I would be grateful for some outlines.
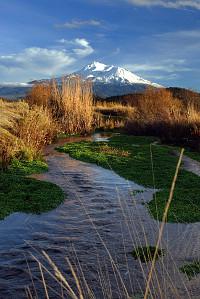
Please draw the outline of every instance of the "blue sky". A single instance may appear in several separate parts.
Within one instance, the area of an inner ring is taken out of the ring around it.
[[[200,0],[55,0],[0,0],[0,82],[26,82],[33,79],[45,78],[65,74],[79,69],[94,60],[106,63],[122,66],[147,79],[168,86],[180,86],[200,90]]]

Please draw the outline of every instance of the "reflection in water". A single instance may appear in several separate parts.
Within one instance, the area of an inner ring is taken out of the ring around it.
[[[42,250],[46,251],[63,272],[73,286],[73,281],[65,257],[69,257],[72,263],[80,266],[89,285],[95,294],[96,298],[126,298],[125,292],[117,273],[116,266],[119,270],[121,276],[130,294],[139,294],[145,285],[143,274],[147,272],[147,267],[142,270],[139,262],[133,259],[130,253],[135,246],[145,245],[147,241],[154,246],[159,224],[151,218],[143,204],[152,198],[153,190],[147,189],[121,178],[113,172],[94,165],[75,160],[63,153],[59,153],[54,150],[55,145],[49,145],[46,150],[49,172],[35,176],[39,179],[50,181],[59,185],[66,193],[66,201],[53,211],[39,215],[29,215],[21,213],[15,213],[0,222],[0,299],[27,298],[23,288],[30,287],[34,295],[34,288],[32,281],[38,290],[38,298],[45,298],[42,286],[40,282],[41,276],[38,266],[31,253],[49,268],[41,255]],[[168,224],[165,229],[162,247],[172,252],[172,257],[165,255],[164,260],[157,263],[158,279],[164,293],[162,298],[174,298],[168,284],[168,279],[177,285],[181,298],[188,298],[183,282],[184,276],[179,275],[174,262],[181,266],[188,259],[198,257],[200,241],[199,235],[200,224],[186,225]],[[46,282],[51,286],[49,290],[50,298],[61,298],[56,292],[62,293],[56,282],[49,275],[45,274]],[[194,297],[200,296],[200,291],[198,282],[195,278],[192,282],[186,281],[187,287],[193,290]],[[92,137],[81,138],[77,137],[66,138],[68,142],[84,140],[98,140],[101,136],[97,134]],[[170,276],[162,280],[163,274],[163,262],[167,265]],[[133,190],[144,190],[135,195],[131,195]],[[63,144],[64,140],[59,140],[56,146]],[[115,266],[108,255],[108,251],[112,256]],[[31,271],[31,276],[27,270],[27,263]],[[153,298],[161,298],[159,294]],[[155,278],[154,286],[157,290]],[[89,297],[85,292],[85,299]]]

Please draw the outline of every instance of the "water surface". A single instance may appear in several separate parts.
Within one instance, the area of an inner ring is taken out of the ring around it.
[[[155,245],[158,232],[158,222],[152,219],[143,203],[151,200],[154,190],[148,189],[122,178],[112,171],[97,166],[72,159],[67,154],[56,152],[54,148],[66,142],[71,142],[83,140],[101,140],[101,134],[90,137],[71,137],[64,140],[59,140],[56,145],[51,145],[46,148],[46,157],[49,167],[49,172],[34,176],[38,179],[49,181],[59,185],[64,191],[66,195],[66,201],[53,211],[39,215],[35,215],[20,213],[15,213],[0,222],[0,299],[27,298],[24,289],[28,287],[34,293],[33,281],[38,293],[38,298],[46,298],[40,281],[41,277],[37,263],[31,255],[32,254],[48,267],[45,259],[40,256],[43,249],[56,263],[73,286],[73,281],[65,257],[69,258],[71,262],[83,271],[77,270],[79,274],[85,278],[97,298],[126,298],[126,292],[123,287],[122,280],[130,294],[140,294],[145,286],[144,275],[147,271],[148,265],[141,268],[140,262],[133,259],[130,253],[136,246],[148,244]],[[200,298],[199,276],[190,282],[178,271],[177,267],[199,256],[200,240],[199,234],[200,230],[200,223],[194,224],[166,224],[162,245],[166,252],[165,257],[157,262],[157,271],[158,275],[154,277],[155,298],[175,298],[174,292],[169,286],[174,286],[178,291],[180,298]],[[45,275],[46,281],[54,290],[49,290],[50,298],[60,298],[61,290],[57,283],[47,275]],[[162,297],[159,292],[158,280],[163,292]],[[133,190],[141,190],[137,194],[133,196]],[[85,299],[90,297],[85,290]],[[31,276],[27,270],[27,263],[30,269]],[[105,142],[109,136],[103,136]],[[185,285],[191,294],[188,295]],[[64,298],[70,298],[66,294]]]

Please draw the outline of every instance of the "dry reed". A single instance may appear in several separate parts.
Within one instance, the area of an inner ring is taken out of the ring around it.
[[[139,135],[146,135],[159,136],[162,140],[170,142],[183,143],[189,143],[189,141],[191,145],[191,140],[195,141],[199,138],[200,134],[200,113],[192,102],[188,101],[187,105],[180,100],[173,97],[170,91],[164,89],[154,90],[149,89],[145,92],[138,100],[135,104],[136,111],[128,120],[126,124],[126,128],[129,133]]]
[[[92,86],[90,81],[84,81],[77,77],[72,78],[62,79],[62,83],[60,86],[54,79],[49,83],[38,85],[36,85],[28,96],[27,101],[32,105],[37,105],[42,106],[48,109],[52,115],[55,122],[59,124],[61,131],[68,134],[86,134],[91,132],[93,124],[93,99]]]
[[[12,102],[0,101],[0,132],[1,136],[0,153],[0,160],[2,168],[5,169],[7,168],[11,160],[15,157],[31,160],[38,156],[38,154],[41,150],[44,145],[49,143],[56,134],[57,129],[54,123],[50,114],[45,108],[41,107],[34,106],[30,108],[27,103],[22,101],[18,102]]]

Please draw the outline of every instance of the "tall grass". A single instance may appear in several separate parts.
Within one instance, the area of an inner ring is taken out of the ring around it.
[[[106,131],[106,130],[121,129],[125,127],[126,122],[126,118],[118,116],[106,115],[105,115],[101,113],[95,113],[94,116],[94,127],[101,130]]]
[[[0,100],[0,134],[1,138],[0,147],[0,161],[1,167],[2,169],[6,169],[9,164],[11,160],[17,153],[21,146],[21,142],[16,136],[14,133],[14,130],[18,121],[20,120],[29,109],[27,104],[22,102],[13,103],[2,100]]]
[[[135,109],[135,108],[129,105],[123,105],[122,103],[118,102],[117,102],[98,101],[95,104],[95,111],[101,113],[105,115],[119,116],[123,116],[127,117],[134,113]]]
[[[92,131],[94,121],[93,96],[91,83],[83,81],[79,78],[71,78],[63,81],[61,86],[54,81],[47,84],[41,84],[34,86],[25,101],[16,102],[0,101],[0,131],[1,135],[0,156],[1,168],[6,169],[13,158],[16,157],[20,159],[35,159],[45,145],[51,142],[58,132],[62,132],[70,134],[86,134]]]
[[[187,144],[194,142],[194,146],[198,147],[199,145],[197,141],[200,135],[200,112],[194,104],[193,102],[188,100],[187,104],[178,99],[174,98],[170,91],[164,89],[152,90],[151,89],[146,91],[143,95],[139,97],[135,104],[135,113],[130,116],[126,124],[126,128],[129,133],[139,135],[146,135],[159,136],[162,140],[170,142],[174,142],[178,143]]]
[[[52,98],[56,103],[56,107],[59,106],[58,113],[56,116],[59,120],[62,130],[67,133],[72,134],[76,133],[85,134],[89,133],[92,129],[93,119],[93,96],[91,83],[82,81],[80,78],[70,78],[72,79],[63,80],[61,90],[58,85],[54,81],[53,87],[53,91]]]
[[[51,85],[49,84],[36,84],[38,85],[34,85],[28,94],[26,98],[30,106],[36,105],[39,106],[48,107],[49,100],[51,96]]]
[[[38,154],[45,145],[49,144],[56,135],[58,130],[56,125],[50,113],[46,108],[34,106],[30,109],[29,109],[23,117],[17,121],[15,128],[12,129],[16,137],[22,142],[21,153],[23,156],[23,147],[24,147],[25,152],[27,148],[32,154],[33,158]]]
[[[135,110],[135,108],[130,106],[131,105],[123,105],[122,103],[118,102],[97,101],[96,100],[94,108],[95,112],[94,117],[94,121],[95,127],[100,129],[105,130],[119,129],[124,128],[126,122],[129,117],[134,114]]]
[[[57,128],[53,121],[51,115],[45,108],[36,106],[31,107],[26,103],[22,101],[20,102],[12,102],[0,101],[0,132],[1,136],[0,151],[0,160],[2,169],[6,169],[11,161],[14,157],[31,160],[37,157],[44,145],[48,144],[56,134]]]
[[[29,103],[32,105],[37,105],[42,106],[48,109],[51,113],[55,122],[59,123],[60,130],[66,133],[71,134],[78,134],[76,133],[86,134],[92,131],[93,125],[93,115],[94,111],[93,106],[93,98],[92,87],[91,82],[84,81],[77,77],[72,78],[63,79],[61,86],[54,80],[47,84],[36,85],[28,96],[27,98]]]

